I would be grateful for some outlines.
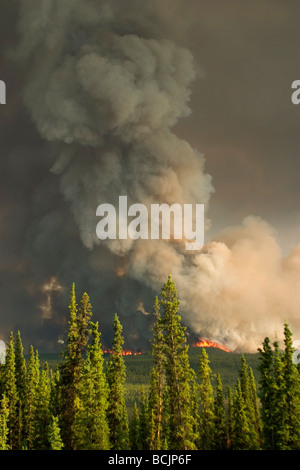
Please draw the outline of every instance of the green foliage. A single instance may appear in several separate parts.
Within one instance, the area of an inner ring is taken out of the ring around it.
[[[89,326],[92,315],[91,306],[87,293],[84,293],[81,299],[79,308],[77,307],[75,291],[75,286],[73,283],[71,292],[69,308],[70,316],[69,324],[68,341],[66,349],[63,356],[65,360],[60,366],[60,407],[59,411],[62,436],[66,449],[74,449],[74,438],[73,434],[74,428],[74,421],[78,406],[80,382],[82,377],[83,365],[88,343],[91,333]]]
[[[6,396],[8,403],[8,413],[9,431],[8,435],[9,449],[13,450],[17,448],[18,444],[18,438],[19,434],[18,425],[18,396],[16,380],[15,352],[14,347],[15,342],[14,337],[12,331],[10,334],[9,343],[6,354],[6,359],[4,371],[4,393]]]
[[[163,312],[162,319],[165,360],[166,382],[169,393],[169,436],[171,448],[175,450],[180,449],[185,450],[196,449],[195,443],[196,437],[194,432],[195,424],[191,406],[192,402],[191,397],[192,383],[195,378],[194,372],[190,366],[185,333],[186,328],[181,325],[181,318],[178,312],[180,302],[177,296],[177,292],[175,284],[170,275],[167,281],[162,288],[160,304]]]
[[[155,323],[153,329],[152,351],[153,363],[150,373],[149,409],[149,448],[152,450],[161,450],[163,445],[162,443],[163,437],[161,436],[168,434],[166,427],[166,420],[164,419],[166,412],[166,402],[164,399],[166,388],[165,354],[164,347],[164,325],[159,310],[159,302],[157,297],[155,298],[154,311]]]
[[[33,346],[30,346],[29,357],[27,365],[27,370],[25,384],[24,416],[24,428],[25,436],[26,448],[30,450],[34,448],[34,441],[35,437],[34,433],[35,427],[35,412],[36,398],[37,390],[39,382],[39,362],[38,353],[34,351]]]
[[[227,431],[226,424],[225,401],[223,391],[223,387],[221,378],[218,373],[217,380],[217,384],[216,395],[214,401],[214,418],[213,416],[214,425],[213,429],[212,448],[215,450],[223,450],[227,449]]]
[[[252,446],[251,439],[249,421],[247,414],[247,410],[244,399],[242,390],[241,385],[240,379],[238,379],[237,382],[233,399],[233,425],[232,448],[234,450],[249,450]]]
[[[122,336],[122,326],[116,313],[113,321],[114,335],[112,350],[107,367],[107,380],[109,387],[108,403],[109,402],[107,413],[110,436],[111,448],[115,450],[129,449],[129,430],[128,415],[125,400],[125,386],[126,370],[123,355],[123,346],[124,340]]]
[[[207,353],[205,349],[202,349],[200,356],[199,379],[200,379],[199,390],[199,396],[200,416],[198,428],[198,448],[202,450],[211,450],[214,445],[214,433],[215,425],[214,421],[215,417],[214,410],[214,393],[212,385],[212,374]]]
[[[49,449],[52,450],[62,450],[63,448],[63,443],[61,437],[58,417],[52,416],[51,419],[48,432]]]
[[[51,419],[50,400],[50,395],[51,391],[50,386],[50,382],[48,365],[46,364],[44,368],[41,372],[39,377],[39,381],[36,388],[36,392],[34,398],[34,424],[33,435],[34,433],[33,445],[34,449],[39,450],[47,450],[49,447],[49,441],[48,436],[50,423]]]
[[[300,378],[298,368],[293,362],[292,358],[294,350],[292,346],[292,334],[286,321],[284,327],[284,343],[285,347],[283,352],[279,352],[278,342],[275,341],[272,348],[269,338],[265,338],[262,348],[259,349],[260,355],[260,363],[259,368],[261,375],[260,382],[262,413],[261,412],[264,438],[263,447],[267,449],[280,450],[294,450],[300,448]]]
[[[233,396],[231,387],[228,387],[227,398],[227,431],[228,439],[227,444],[229,449],[232,449],[233,442],[234,426],[233,402]]]
[[[114,336],[111,354],[103,354],[98,323],[92,323],[92,310],[88,295],[84,293],[78,306],[76,302],[75,285],[71,288],[67,342],[66,347],[60,359],[52,355],[44,355],[41,360],[37,351],[30,347],[28,355],[24,357],[20,331],[15,338],[10,332],[5,364],[0,365],[0,450],[60,450],[64,449],[93,450],[209,450],[254,450],[259,449],[300,450],[300,368],[294,364],[292,334],[287,323],[284,324],[284,348],[280,351],[278,342],[265,338],[257,354],[228,353],[217,349],[201,349],[188,346],[185,327],[181,324],[180,305],[174,280],[170,276],[161,291],[160,298],[156,297],[154,303],[152,349],[139,356],[123,356],[122,326],[116,313],[113,322]],[[223,391],[226,386],[228,392],[225,399]]]
[[[134,407],[133,416],[130,425],[129,437],[130,441],[130,449],[133,450],[139,450],[141,449],[140,436],[140,428],[139,413],[138,408],[136,403],[135,402]]]
[[[256,392],[256,387],[252,370],[248,371],[248,366],[245,358],[242,354],[241,360],[240,377],[241,391],[245,407],[246,416],[249,423],[250,447],[252,449],[260,449],[260,434],[261,430],[260,425],[260,419],[258,415],[258,410]]]
[[[9,430],[8,424],[9,416],[9,403],[8,399],[5,394],[2,397],[1,403],[0,414],[0,450],[9,450],[8,438]]]
[[[98,329],[98,323],[92,325],[93,342],[89,348],[87,357],[83,365],[82,375],[76,399],[76,411],[73,428],[75,448],[79,450],[109,450],[109,434],[108,421],[106,416],[108,405],[108,390],[106,380],[103,369],[103,356],[100,341],[100,335]]]
[[[284,353],[282,357],[282,362],[283,366],[282,370],[283,380],[283,395],[284,399],[282,419],[283,423],[283,448],[286,450],[295,450],[300,448],[300,425],[299,427],[300,419],[300,378],[298,370],[292,358],[294,350],[292,343],[292,334],[287,323],[285,321],[284,328],[284,342],[285,346]]]

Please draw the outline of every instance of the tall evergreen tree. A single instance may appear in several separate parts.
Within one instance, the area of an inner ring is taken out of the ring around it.
[[[71,291],[69,310],[70,314],[67,346],[64,355],[65,361],[60,366],[60,419],[61,435],[66,449],[74,449],[73,428],[76,411],[76,403],[78,398],[80,381],[83,368],[84,357],[91,332],[89,325],[90,320],[92,316],[91,306],[88,294],[84,293],[81,299],[79,309],[76,302],[75,285],[73,283]]]
[[[88,348],[88,354],[83,366],[82,378],[79,387],[79,392],[75,402],[77,408],[74,423],[74,441],[76,449],[87,450],[107,450],[110,448],[109,439],[109,432],[107,416],[108,400],[108,389],[105,375],[103,369],[103,355],[100,342],[100,334],[98,330],[98,322],[92,325],[92,343]]]
[[[17,405],[18,425],[17,427],[18,429],[17,446],[18,450],[22,448],[22,443],[25,437],[24,432],[24,416],[25,394],[26,372],[26,361],[24,355],[23,346],[20,331],[18,331],[15,343],[15,370],[16,384],[18,399]]]
[[[249,384],[248,367],[245,358],[245,357],[242,353],[241,360],[240,370],[239,372],[240,382],[243,399],[247,410],[250,408],[250,395]]]
[[[230,386],[228,386],[227,393],[227,399],[228,403],[227,408],[227,422],[228,438],[228,442],[227,444],[229,449],[232,449],[233,432],[234,424],[233,403],[233,397],[232,390]]]
[[[0,414],[0,450],[9,450],[8,436],[9,432],[8,420],[9,418],[9,403],[8,399],[5,394],[2,397],[1,401]]]
[[[59,419],[60,401],[61,403],[60,392],[61,392],[60,385],[60,375],[58,366],[56,365],[55,369],[50,369],[50,408],[51,414]]]
[[[283,375],[285,388],[284,399],[285,397],[283,418],[285,435],[284,438],[284,449],[289,450],[300,450],[300,376],[292,357],[294,351],[292,337],[292,333],[287,322],[284,323],[284,342],[285,346],[283,358]]]
[[[11,450],[19,448],[18,447],[19,423],[18,418],[18,397],[16,381],[15,368],[15,352],[14,348],[15,342],[12,331],[10,334],[8,347],[6,353],[6,359],[4,373],[4,392],[8,401],[8,409],[9,413],[8,417],[9,427],[9,438],[8,436],[9,447]]]
[[[279,345],[277,339],[273,344],[274,348],[273,357],[273,379],[271,392],[273,400],[272,421],[272,450],[283,450],[285,447],[285,421],[283,418],[285,414],[285,402],[286,398],[285,393],[285,383],[283,373],[283,362],[282,351],[279,350]]]
[[[49,449],[49,427],[51,422],[50,397],[51,392],[50,387],[49,367],[47,363],[45,363],[45,368],[41,371],[34,399],[34,450],[45,450]]]
[[[239,372],[241,388],[246,413],[249,424],[250,445],[250,449],[260,449],[260,431],[258,411],[257,404],[255,400],[256,396],[254,398],[255,388],[254,378],[252,375],[251,384],[248,370],[248,366],[245,358],[242,354],[241,361],[240,372]]]
[[[49,446],[50,450],[62,450],[63,448],[63,444],[60,433],[60,430],[58,417],[52,416],[49,427],[48,434]]]
[[[20,331],[18,331],[17,334],[15,344],[15,367],[16,383],[18,394],[21,400],[24,400],[25,389],[26,367],[26,359],[25,361],[23,346]]]
[[[150,450],[162,450],[162,435],[167,436],[169,431],[166,428],[166,420],[164,420],[164,415],[166,411],[166,400],[164,400],[166,392],[165,354],[164,353],[164,335],[163,333],[164,327],[159,310],[159,302],[157,297],[155,298],[154,311],[155,323],[153,329],[152,351],[153,365],[150,374],[150,382],[149,401],[150,431],[149,446]]]
[[[164,337],[166,361],[166,379],[169,391],[170,411],[170,439],[171,449],[176,450],[190,450],[195,449],[194,418],[192,415],[192,404],[191,395],[192,381],[195,380],[195,375],[189,364],[188,349],[186,342],[185,332],[186,328],[181,325],[181,318],[178,312],[180,302],[177,296],[177,292],[175,284],[170,275],[167,280],[162,289],[160,302],[163,312]]]
[[[261,377],[260,383],[262,410],[261,414],[263,427],[264,445],[264,449],[285,450],[292,450],[300,448],[300,430],[299,426],[300,420],[300,380],[298,368],[293,362],[293,357],[292,334],[288,325],[285,321],[284,328],[284,343],[285,347],[282,353],[279,351],[278,342],[274,341],[274,350],[272,350],[269,338],[265,338],[262,349],[258,349],[261,355],[259,368]]]
[[[122,326],[116,313],[113,321],[114,335],[112,350],[108,361],[107,370],[107,379],[109,387],[108,408],[107,414],[110,433],[111,450],[125,450],[129,448],[129,429],[128,416],[125,401],[125,386],[126,370],[123,355],[123,348],[124,340],[122,334]]]
[[[29,356],[27,364],[27,370],[25,384],[25,392],[24,415],[24,430],[25,434],[26,446],[28,450],[32,450],[34,447],[34,431],[35,409],[35,402],[37,389],[39,381],[39,363],[38,354],[34,352],[33,346],[31,344],[29,352]]]
[[[218,450],[223,450],[227,449],[227,436],[226,419],[224,402],[225,402],[223,391],[223,387],[221,378],[219,373],[217,376],[217,384],[216,395],[214,401],[214,418],[213,441],[213,449]]]
[[[129,446],[131,450],[141,450],[140,438],[139,417],[139,411],[136,403],[136,401],[134,405],[133,416],[131,420],[129,432],[130,442],[130,446]]]
[[[275,438],[276,420],[274,416],[275,409],[278,404],[275,401],[274,391],[275,387],[274,374],[274,355],[270,340],[267,336],[263,341],[262,348],[257,349],[260,353],[258,370],[260,371],[260,378],[259,382],[260,390],[260,397],[262,406],[261,413],[263,432],[263,448],[267,450],[273,450],[277,448]]]
[[[249,421],[247,415],[246,408],[242,392],[240,379],[238,379],[237,382],[233,399],[233,426],[232,449],[235,450],[249,450],[251,447],[251,437],[250,432]]]
[[[211,383],[213,376],[209,363],[209,359],[206,350],[203,348],[200,355],[199,380],[200,381],[199,388],[199,397],[200,409],[199,416],[200,414],[198,433],[198,448],[201,450],[211,450],[213,447],[215,421],[214,408],[214,393],[212,383]]]
[[[191,412],[194,419],[193,434],[194,432],[195,438],[195,445],[199,444],[199,424],[200,420],[199,409],[199,385],[196,380],[193,380],[191,386]]]
[[[139,418],[140,445],[142,451],[143,450],[148,450],[149,448],[149,444],[151,427],[149,426],[150,420],[149,407],[148,398],[146,395],[144,388],[142,386],[141,395],[141,400]]]
[[[262,426],[260,413],[257,392],[256,383],[252,368],[250,366],[248,371],[249,379],[249,391],[252,413],[252,423],[254,430],[254,448],[261,449],[262,443]]]

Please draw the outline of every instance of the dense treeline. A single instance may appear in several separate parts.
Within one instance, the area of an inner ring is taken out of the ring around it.
[[[28,357],[25,361],[20,331],[16,337],[11,333],[7,347],[5,364],[0,367],[0,450],[63,450],[209,450],[300,449],[300,377],[298,369],[293,360],[292,334],[287,323],[284,324],[284,350],[280,350],[277,341],[272,344],[267,337],[259,351],[259,398],[253,371],[247,364],[244,355],[241,355],[239,375],[235,385],[224,390],[220,375],[213,376],[208,356],[205,349],[200,349],[198,370],[194,370],[190,365],[185,332],[179,313],[179,301],[174,281],[170,276],[162,289],[160,297],[155,298],[152,346],[152,363],[147,390],[142,390],[139,405],[135,404],[132,418],[129,422],[126,404],[126,369],[123,352],[122,326],[116,314],[113,321],[114,337],[111,352],[105,364],[100,338],[98,323],[92,321],[92,308],[88,296],[85,292],[77,305],[74,284],[70,292],[68,336],[62,360],[54,370],[45,363],[42,368],[38,353],[31,346]]]

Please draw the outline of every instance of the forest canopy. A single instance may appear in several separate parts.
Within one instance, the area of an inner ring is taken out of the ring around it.
[[[78,303],[73,283],[70,294],[67,344],[58,363],[53,367],[41,362],[38,351],[31,346],[28,355],[24,355],[21,334],[10,334],[4,363],[0,365],[0,450],[254,450],[300,450],[300,379],[299,370],[293,359],[294,350],[291,331],[288,324],[284,323],[284,348],[280,349],[277,339],[272,342],[267,336],[259,349],[257,371],[247,364],[245,355],[241,353],[237,381],[225,387],[220,374],[215,374],[205,347],[200,348],[196,366],[191,364],[186,329],[181,323],[180,302],[174,280],[169,276],[160,293],[154,300],[151,348],[151,361],[147,370],[147,387],[139,386],[139,396],[129,413],[127,395],[127,370],[124,352],[123,328],[117,313],[113,319],[114,336],[109,354],[103,353],[99,323],[93,321],[92,307],[88,294],[84,293]]]

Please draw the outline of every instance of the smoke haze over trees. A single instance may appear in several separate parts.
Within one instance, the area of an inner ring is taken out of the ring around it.
[[[50,368],[47,362],[41,367],[38,351],[31,346],[26,361],[24,355],[20,331],[15,337],[11,331],[5,363],[0,366],[0,450],[174,450],[300,450],[299,430],[300,410],[299,402],[300,382],[299,370],[293,360],[292,334],[288,324],[284,323],[284,349],[279,350],[277,340],[272,344],[267,336],[260,350],[260,362],[259,397],[253,371],[241,353],[239,375],[234,386],[225,390],[219,373],[215,382],[206,349],[200,348],[197,372],[191,368],[186,340],[186,329],[182,326],[179,308],[180,302],[174,280],[169,276],[154,303],[152,350],[152,367],[150,373],[150,385],[146,392],[140,385],[140,399],[130,419],[126,402],[126,368],[124,360],[122,326],[116,314],[113,321],[114,337],[111,351],[105,361],[98,322],[94,323],[92,309],[88,294],[84,293],[78,303],[74,283],[70,295],[68,336],[62,360],[55,369]]]

